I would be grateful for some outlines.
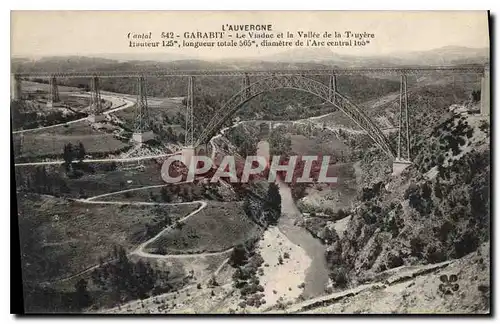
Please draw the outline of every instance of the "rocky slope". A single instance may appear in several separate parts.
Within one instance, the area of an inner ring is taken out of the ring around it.
[[[363,188],[360,194],[361,202],[351,212],[351,218],[342,237],[330,244],[327,253],[327,258],[332,270],[332,279],[342,281],[338,284],[353,286],[363,282],[373,275],[392,268],[420,264],[431,264],[459,258],[477,250],[482,243],[489,240],[490,170],[489,127],[487,118],[461,113],[442,116],[442,121],[429,131],[418,136],[420,147],[412,165],[399,177],[379,177],[380,181],[369,187]]]
[[[430,313],[434,314],[459,313],[465,313],[488,314],[490,309],[490,277],[489,266],[490,260],[489,241],[476,251],[460,259],[422,266],[412,267],[403,266],[380,273],[370,282],[356,287],[294,305],[286,309],[285,313],[317,313],[336,314],[340,313],[353,314],[365,313],[370,314],[393,314]]]

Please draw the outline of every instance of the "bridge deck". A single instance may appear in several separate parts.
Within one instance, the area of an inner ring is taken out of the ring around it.
[[[330,75],[334,74],[339,75],[399,75],[403,74],[410,75],[416,75],[437,73],[480,74],[484,73],[485,65],[472,65],[470,66],[426,66],[404,67],[353,68],[331,69],[291,70],[166,70],[144,71],[96,71],[74,72],[27,72],[13,73],[18,77],[36,77],[40,78],[59,77],[136,77],[143,76],[156,77],[173,76],[177,77],[184,76],[241,76],[245,75],[256,76],[287,75]]]

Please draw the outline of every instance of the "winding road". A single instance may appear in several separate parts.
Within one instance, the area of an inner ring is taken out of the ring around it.
[[[173,185],[185,184],[187,182],[180,182],[173,184],[167,184],[147,186],[123,190],[99,195],[83,199],[76,199],[74,200],[82,203],[95,204],[124,205],[149,206],[173,206],[197,204],[201,205],[197,209],[177,221],[178,222],[184,222],[189,218],[197,214],[208,206],[207,202],[199,200],[189,202],[171,203],[147,202],[110,201],[94,200],[96,199],[109,196],[116,195],[128,192],[158,188]],[[169,230],[173,229],[174,225],[171,225],[166,227],[153,237],[139,245],[135,250],[130,253],[130,255],[135,255],[148,258],[186,258],[200,256],[220,255],[228,252],[232,250],[232,248],[218,252],[211,252],[195,254],[180,254],[162,255],[149,253],[143,251],[146,246],[160,237]]]
[[[194,254],[182,254],[162,255],[149,253],[142,251],[145,247],[165,233],[173,228],[173,226],[166,227],[156,235],[140,245],[128,255],[135,255],[141,257],[159,259],[178,259],[198,257],[217,255],[221,255],[232,251],[232,248],[224,251]],[[97,196],[85,199],[74,199],[73,201],[84,203],[93,204],[129,205],[142,206],[172,206],[194,204],[200,204],[199,208],[177,221],[182,222],[195,215],[206,207],[207,203],[203,201],[197,201],[178,203],[166,203],[144,202],[133,202],[111,201],[98,201],[90,200],[99,197]],[[97,269],[101,266],[116,261],[113,259],[100,264],[94,265],[79,272],[66,277],[43,283],[44,284],[53,284],[59,282],[65,282]],[[129,191],[127,190],[115,192],[105,195],[118,194]],[[140,188],[136,188],[133,190],[142,190],[152,188],[150,187],[144,187]],[[227,262],[227,258],[223,263]]]
[[[156,155],[136,157],[124,158],[116,158],[94,159],[83,159],[82,162],[89,163],[115,162],[119,163],[120,162],[131,162],[151,159],[162,158],[174,155],[179,154],[179,152],[175,152],[173,153],[168,153]],[[19,163],[13,164],[16,166],[26,166],[49,165],[60,165],[66,162],[62,160],[57,160],[55,161],[31,162],[23,163]]]
[[[98,195],[84,199],[73,199],[73,201],[90,204],[128,205],[141,206],[173,206],[197,204],[201,205],[197,209],[177,221],[178,222],[183,222],[195,215],[208,206],[207,202],[199,200],[190,202],[172,203],[146,202],[105,201],[95,200],[96,199],[108,196],[116,195],[128,192],[164,187],[173,184],[160,185],[146,186],[138,188],[129,189]],[[233,248],[218,252],[213,252],[190,254],[178,254],[162,255],[145,252],[144,249],[147,245],[154,241],[169,230],[173,229],[174,225],[171,225],[166,227],[153,237],[142,243],[128,255],[135,255],[141,257],[159,259],[178,259],[198,257],[209,256],[222,255],[233,250]],[[70,276],[47,283],[62,282],[70,280],[94,270],[101,266],[101,264],[97,264]],[[109,260],[103,264],[105,264],[115,261],[113,260]],[[187,182],[181,182],[176,184],[182,184]],[[227,261],[227,258],[223,263],[224,265]]]

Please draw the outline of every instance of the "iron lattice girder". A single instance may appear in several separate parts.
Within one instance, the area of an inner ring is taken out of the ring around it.
[[[101,77],[139,77],[144,75],[150,77],[177,76],[241,76],[247,74],[251,76],[291,75],[331,75],[333,70],[323,69],[309,69],[307,70],[189,70],[181,71],[183,70],[125,71],[126,72],[112,71],[78,72],[37,72],[15,73],[21,77],[26,77],[49,78],[53,76],[58,77],[92,77],[96,76]],[[395,76],[403,74],[410,75],[422,75],[436,73],[484,74],[484,65],[476,64],[468,66],[428,66],[424,67],[420,66],[400,67],[364,68],[353,68],[335,69],[335,75],[395,75]]]
[[[330,101],[336,100],[335,99],[335,95],[337,91],[337,85],[336,76],[333,72],[330,76],[329,83],[329,87],[330,91],[329,96]]]
[[[12,89],[12,97],[14,100],[18,100],[22,98],[21,76],[18,74],[14,74],[12,77],[11,83],[12,82],[13,82]]]
[[[191,147],[194,143],[194,111],[193,113],[194,105],[194,79],[191,75],[188,78],[188,90],[186,104],[186,111],[185,144],[186,147]]]
[[[142,76],[137,79],[137,102],[135,122],[135,131],[139,133],[146,132],[150,130],[150,125],[149,112],[147,98],[147,90],[145,78]]]
[[[330,88],[323,84],[314,80],[297,75],[276,75],[270,77],[261,79],[253,83],[248,87],[242,90],[225,102],[208,124],[196,142],[196,145],[206,142],[213,135],[217,132],[220,128],[245,102],[260,94],[274,90],[286,88],[307,92],[317,96],[326,101],[331,103],[349,117],[373,139],[377,145],[379,145],[383,151],[394,159],[395,154],[388,141],[378,127],[355,105],[346,98],[337,92],[333,100],[330,100]],[[250,93],[249,97],[246,96]]]
[[[60,100],[57,83],[56,78],[57,77],[53,76],[49,79],[49,102],[59,102]]]
[[[99,76],[95,76],[91,78],[91,90],[90,107],[91,113],[95,115],[101,113],[102,111],[101,97],[100,95]]]
[[[251,83],[250,82],[250,78],[248,74],[249,73],[245,73],[242,79],[242,89],[247,89],[245,90],[244,99],[245,99],[250,97],[251,95],[250,89],[249,87]]]
[[[401,75],[400,88],[399,115],[398,145],[397,152],[397,156],[398,160],[411,161],[410,148],[409,121],[408,99],[407,82],[407,75]]]

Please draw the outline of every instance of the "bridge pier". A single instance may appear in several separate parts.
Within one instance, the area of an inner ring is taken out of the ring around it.
[[[484,73],[481,80],[481,90],[480,107],[480,111],[481,115],[485,116],[489,116],[490,114],[490,69],[489,65],[485,65]]]
[[[142,76],[137,79],[137,87],[138,91],[137,96],[137,103],[135,121],[135,131],[132,136],[132,141],[139,143],[143,143],[154,139],[155,135],[151,129],[151,122],[149,116],[149,112],[147,100],[147,91],[145,78]]]
[[[401,76],[400,88],[399,115],[399,124],[398,139],[397,156],[393,163],[393,171],[392,175],[399,175],[405,169],[412,164],[411,160],[410,149],[409,118],[408,105],[407,77],[404,73]]]
[[[399,160],[397,159],[393,161],[393,170],[392,175],[395,176],[400,175],[403,171],[404,170],[412,164],[412,162],[403,160]]]
[[[147,131],[145,132],[134,132],[132,136],[132,141],[138,143],[144,143],[149,141],[155,139],[155,136],[153,132],[151,131]]]
[[[21,78],[20,75],[16,74],[12,74],[14,75],[11,75],[11,100],[21,100],[22,98]]]
[[[330,76],[329,83],[329,99],[331,102],[335,102],[337,89],[337,83],[336,76],[333,72]]]
[[[56,78],[57,77],[53,76],[49,79],[49,98],[47,102],[47,107],[51,108],[55,102],[59,102],[60,100]]]
[[[409,118],[408,105],[407,78],[404,74],[401,77],[400,91],[399,112],[399,121],[398,142],[397,160],[411,161],[410,150]]]
[[[248,73],[245,73],[242,80],[242,90],[245,89],[246,89],[243,96],[242,97],[242,101],[244,101],[250,98],[251,94],[251,89],[249,88],[250,84],[250,79]]]
[[[188,76],[188,87],[186,105],[186,110],[185,143],[185,147],[192,147],[194,143],[194,117],[193,113],[194,101],[194,95],[193,90],[194,84],[194,80],[193,76]]]
[[[90,83],[91,83],[91,87],[90,110],[90,115],[88,116],[88,120],[93,123],[98,122],[105,120],[105,116],[102,113],[102,105],[100,93],[99,80],[97,76],[92,77]]]
[[[187,146],[182,148],[181,153],[184,159],[185,164],[188,168],[190,165],[191,161],[195,155],[196,154],[195,149],[193,146]]]

